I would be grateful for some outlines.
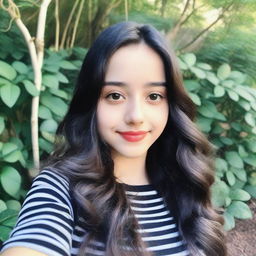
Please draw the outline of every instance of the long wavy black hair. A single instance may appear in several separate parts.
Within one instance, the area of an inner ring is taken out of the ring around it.
[[[198,129],[194,123],[196,108],[184,88],[181,75],[174,55],[159,32],[150,25],[143,25],[132,22],[123,22],[111,26],[102,32],[95,41],[85,57],[68,111],[63,120],[59,125],[56,134],[55,149],[45,165],[64,175],[69,179],[72,196],[77,206],[77,211],[86,216],[84,225],[88,235],[81,245],[79,255],[86,255],[86,249],[90,241],[104,241],[106,248],[105,255],[110,256],[138,255],[151,255],[145,251],[145,245],[136,231],[138,224],[133,214],[123,188],[114,175],[114,165],[110,152],[109,146],[102,142],[97,130],[96,113],[97,104],[104,82],[107,64],[110,58],[116,50],[128,44],[137,44],[143,42],[153,49],[161,58],[164,65],[170,114],[164,131],[154,144],[149,148],[146,160],[146,169],[150,181],[165,199],[165,203],[176,219],[180,231],[191,255],[227,256],[224,235],[222,231],[223,219],[217,210],[213,208],[210,198],[210,187],[214,181],[214,149],[205,136]],[[132,249],[126,251],[127,246]]]

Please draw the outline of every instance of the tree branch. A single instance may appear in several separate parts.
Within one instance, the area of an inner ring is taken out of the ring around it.
[[[59,49],[59,41],[60,27],[59,12],[59,0],[55,0],[55,18],[56,24],[55,39],[55,51],[58,51]]]
[[[61,40],[60,49],[63,49],[65,44],[68,30],[72,19],[75,11],[78,5],[79,1],[80,0],[76,0],[73,6],[69,16],[63,32],[62,38]]]
[[[76,35],[77,29],[81,15],[84,4],[84,0],[81,0],[80,5],[78,11],[78,16],[77,14],[75,22],[72,36],[70,46],[71,49],[74,45]]]
[[[214,21],[199,33],[188,43],[186,45],[179,49],[179,51],[183,51],[194,43],[204,34],[215,25],[218,21],[224,17],[224,13],[228,11],[229,9],[233,4],[232,2],[231,4],[224,8],[223,9],[221,13],[216,19],[215,21]]]
[[[22,21],[20,17],[20,13],[18,8],[16,4],[12,0],[8,0],[8,7],[4,6],[3,0],[0,0],[0,7],[7,11],[11,17],[16,23],[21,32],[24,37],[27,44],[30,55],[31,60],[34,73],[34,83],[36,88],[40,92],[41,88],[42,76],[41,69],[43,60],[44,46],[44,39],[46,16],[47,10],[49,3],[50,5],[51,0],[43,0],[40,9],[38,21],[36,43],[31,36],[27,28]],[[38,135],[38,118],[39,100],[39,96],[35,96],[32,100],[31,119],[31,126],[32,148],[33,154],[34,166],[38,173],[40,166],[39,150]]]
[[[197,0],[193,0],[192,9],[192,10],[189,15],[185,16],[186,13],[189,7],[190,1],[191,0],[187,0],[185,4],[182,12],[179,18],[171,31],[168,33],[167,38],[169,40],[173,40],[177,35],[178,31],[179,31],[181,26],[187,21],[194,12],[195,2]]]
[[[125,0],[124,4],[125,2],[125,20],[128,21],[128,0]]]

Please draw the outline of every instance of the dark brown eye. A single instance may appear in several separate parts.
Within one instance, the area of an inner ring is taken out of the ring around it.
[[[111,100],[116,101],[121,99],[122,95],[118,93],[111,93],[109,94],[108,94],[106,98],[110,99]]]
[[[112,95],[112,99],[116,100],[120,99],[120,94],[117,93],[113,93]]]
[[[149,95],[150,100],[156,101],[157,100],[161,100],[159,99],[163,98],[160,94],[154,93],[153,93]]]

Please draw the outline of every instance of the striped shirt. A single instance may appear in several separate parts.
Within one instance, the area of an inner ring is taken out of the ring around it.
[[[19,246],[27,247],[38,251],[50,256],[74,256],[78,255],[78,250],[87,232],[82,227],[81,222],[84,218],[80,217],[74,218],[74,211],[69,189],[69,185],[66,179],[48,170],[43,170],[35,179],[29,192],[24,202],[15,227],[11,233],[10,237],[3,245],[2,251],[10,247]],[[181,237],[173,217],[167,208],[162,198],[152,185],[142,185],[136,186],[124,184],[125,192],[130,202],[132,210],[138,221],[139,227],[137,231],[141,236],[146,245],[148,250],[156,256],[184,256],[189,255],[186,246]],[[87,251],[88,255],[93,256],[97,256],[104,255],[104,244],[100,242],[92,242]]]

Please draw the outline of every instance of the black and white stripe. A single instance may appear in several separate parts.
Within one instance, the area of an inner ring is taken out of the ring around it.
[[[87,232],[81,227],[82,217],[78,217],[76,224],[74,221],[74,215],[69,190],[69,184],[64,178],[47,170],[43,170],[34,181],[20,212],[17,223],[9,238],[4,244],[2,251],[8,248],[16,246],[22,246],[31,248],[51,256],[76,256],[80,245]],[[165,205],[163,199],[151,185],[133,186],[124,184],[125,190],[135,216],[138,220],[139,226],[138,232],[141,236],[143,241],[147,244],[149,250],[156,256],[185,256],[189,254],[180,235],[174,219]],[[87,252],[92,256],[100,256],[104,255],[104,244],[100,242],[92,242]]]

